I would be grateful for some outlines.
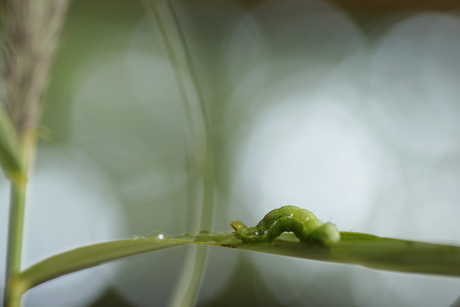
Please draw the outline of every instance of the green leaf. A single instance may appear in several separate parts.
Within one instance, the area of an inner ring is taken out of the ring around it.
[[[14,178],[20,174],[22,169],[21,156],[19,141],[16,133],[12,123],[10,119],[3,108],[0,105],[0,164],[4,170],[6,175],[10,178]]]
[[[82,247],[50,257],[30,267],[21,273],[19,278],[25,291],[35,286],[63,275],[67,274],[125,257],[181,245],[184,243],[175,243],[174,241],[164,242],[161,240],[145,239],[131,239],[108,242]]]
[[[298,241],[292,234],[286,233],[271,244],[237,245],[231,247],[251,251],[316,260],[339,263],[354,264],[375,269],[411,273],[431,274],[460,277],[460,246],[455,246],[434,244],[379,237],[361,233],[341,232],[341,241],[327,248],[320,246],[311,246],[297,243]]]
[[[256,252],[315,260],[349,264],[354,264],[376,269],[412,273],[430,274],[460,277],[460,246],[455,246],[434,244],[378,237],[371,235],[359,233],[341,232],[341,241],[329,247],[302,243],[291,233],[284,233],[272,243],[256,244],[244,244],[231,233],[219,233],[203,232],[199,234],[186,234],[179,236],[170,236],[160,239],[153,234],[152,238],[139,238],[109,242],[78,248],[46,259],[32,266],[21,273],[19,279],[24,291],[42,283],[60,276],[121,258],[189,243],[217,246]]]

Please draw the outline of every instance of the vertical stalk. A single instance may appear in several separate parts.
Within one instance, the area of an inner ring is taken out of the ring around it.
[[[173,73],[186,116],[189,132],[187,151],[187,169],[189,173],[189,219],[193,231],[207,230],[211,228],[212,221],[214,194],[214,178],[213,165],[214,158],[212,144],[211,128],[206,109],[206,104],[197,73],[189,48],[173,5],[169,0],[162,1],[154,0],[144,0],[145,5],[150,8],[164,44],[168,56],[173,69]],[[172,299],[170,306],[192,306],[197,295],[206,263],[207,247],[203,246],[189,248],[180,279]]]
[[[0,90],[1,94],[0,108],[4,108],[15,130],[8,129],[7,135],[9,140],[13,139],[20,144],[19,150],[9,150],[18,159],[9,159],[21,161],[21,168],[10,175],[11,187],[11,197],[8,236],[5,291],[4,296],[4,307],[16,307],[20,306],[22,294],[27,290],[27,285],[20,279],[23,237],[25,202],[28,169],[30,169],[29,162],[35,150],[36,132],[39,125],[44,104],[44,97],[48,83],[51,66],[59,41],[60,34],[70,0],[4,0],[1,6],[5,8],[2,16],[4,48],[2,48],[2,62],[0,66]]]
[[[11,197],[9,223],[7,253],[6,274],[4,300],[4,307],[13,307],[20,306],[20,302],[22,294],[19,277],[21,267],[23,228],[25,201],[25,196],[26,184],[24,180],[20,182],[12,182],[11,187]]]
[[[28,288],[19,278],[21,267],[23,240],[24,218],[27,181],[27,171],[29,168],[29,162],[35,147],[35,133],[26,133],[23,140],[23,155],[24,167],[20,175],[11,181],[11,195],[9,221],[7,251],[6,274],[4,298],[4,307],[19,307],[22,295]]]

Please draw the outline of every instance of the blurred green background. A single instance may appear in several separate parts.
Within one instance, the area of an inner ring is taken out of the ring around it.
[[[142,2],[123,0],[81,0],[72,2],[47,97],[43,126],[54,132],[51,138],[40,141],[27,211],[25,265],[81,245],[161,231],[170,235],[194,231],[190,195],[190,149],[203,156],[207,149],[212,153],[213,231],[230,231],[229,222],[235,219],[254,225],[270,209],[290,204],[309,209],[321,219],[335,223],[343,231],[353,230],[384,236],[423,241],[459,244],[460,188],[460,86],[460,28],[459,5],[454,1],[363,1],[353,0],[332,2],[304,0],[276,1],[173,1],[203,93],[208,124],[188,121],[189,114],[201,114],[193,87],[186,90],[192,101],[183,104],[158,26]],[[445,306],[453,303],[460,294],[459,279],[383,272],[356,267],[210,248],[197,306]],[[170,301],[185,258],[187,247],[179,247],[126,259],[67,276],[33,289],[26,294],[26,306],[165,306]],[[8,188],[6,179],[0,178],[0,243],[5,247]],[[202,144],[204,130],[209,138],[209,148]],[[169,23],[166,30],[174,32],[174,25]],[[173,46],[181,43],[172,35]]]

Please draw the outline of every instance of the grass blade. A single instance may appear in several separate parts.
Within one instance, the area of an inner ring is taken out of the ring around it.
[[[28,268],[20,274],[20,281],[24,292],[33,287],[40,284],[58,277],[74,272],[99,265],[107,262],[134,255],[136,255],[152,251],[164,249],[181,245],[184,243],[166,242],[162,242],[162,240],[142,239],[128,239],[108,242],[82,247],[50,257]]]
[[[460,246],[443,245],[379,237],[360,233],[341,232],[342,238],[340,242],[330,247],[317,246],[300,243],[292,233],[283,233],[278,239],[268,244],[244,244],[239,240],[235,239],[232,233],[214,233],[190,234],[179,236],[169,236],[162,239],[133,239],[108,242],[83,247],[50,257],[32,266],[21,273],[19,280],[24,292],[33,287],[57,277],[125,257],[177,246],[189,243],[223,247],[270,254],[346,264],[353,264],[375,269],[409,273],[429,274],[456,277],[460,277]]]
[[[271,254],[339,263],[354,264],[375,269],[411,273],[429,274],[460,277],[460,246],[455,246],[426,243],[379,237],[360,233],[341,232],[341,241],[327,249],[321,246],[312,246],[296,243],[297,239],[289,234],[283,234],[281,238],[271,244],[243,245],[228,246],[240,249]]]

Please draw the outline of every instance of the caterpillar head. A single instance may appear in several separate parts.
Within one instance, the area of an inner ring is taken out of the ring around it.
[[[233,221],[230,223],[231,227],[236,231],[234,233],[236,238],[237,238],[241,240],[245,243],[263,243],[265,240],[265,236],[264,236],[266,232],[265,230],[260,230],[255,227],[248,227],[243,223],[239,221]]]
[[[243,223],[239,221],[232,221],[230,224],[233,229],[237,232],[243,230],[243,229],[247,229],[247,226]]]

